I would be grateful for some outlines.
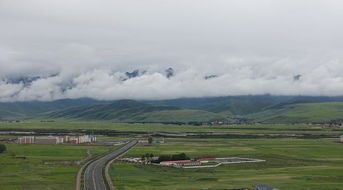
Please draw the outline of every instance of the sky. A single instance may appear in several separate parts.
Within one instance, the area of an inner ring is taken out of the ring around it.
[[[66,98],[77,98],[86,97],[104,100],[127,99],[169,99],[185,97],[198,97],[270,94],[279,95],[342,96],[343,90],[343,1],[339,0],[117,0],[113,1],[109,0],[0,0],[0,101],[27,101],[36,100],[47,101]]]

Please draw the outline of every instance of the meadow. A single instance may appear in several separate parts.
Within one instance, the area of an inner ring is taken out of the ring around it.
[[[195,169],[184,169],[127,163],[118,161],[113,164],[110,173],[114,183],[118,190],[134,190],[138,188],[144,190],[175,190],[198,189],[222,190],[228,188],[239,188],[246,187],[250,188],[258,184],[266,184],[284,190],[328,190],[343,189],[343,144],[337,143],[338,139],[302,139],[285,138],[281,139],[164,139],[172,143],[158,144],[150,146],[138,146],[128,152],[127,156],[140,156],[146,153],[152,153],[156,155],[181,153],[183,152],[192,157],[211,156],[221,157],[230,156],[237,156],[263,159],[267,162],[223,165],[217,168]]]
[[[88,151],[93,156],[107,152],[116,147],[109,147],[89,145],[71,145],[67,144],[51,145],[43,145],[29,144],[25,145],[19,144],[6,144],[7,150],[5,153],[0,154],[0,190],[53,190],[57,189],[70,190],[75,189],[75,185],[76,175],[80,167],[76,162],[85,159],[88,155]]]
[[[209,126],[205,125],[203,126],[183,125],[161,124],[132,124],[124,123],[102,122],[81,122],[63,121],[49,122],[29,121],[16,123],[0,123],[0,130],[4,131],[17,129],[20,130],[52,130],[50,129],[59,130],[104,130],[122,132],[166,132],[173,133],[196,132],[230,133],[245,134],[306,134],[321,135],[321,134],[328,135],[339,135],[343,133],[343,128],[333,129],[325,128],[321,128],[321,125],[297,124],[267,124],[245,125],[217,125]]]

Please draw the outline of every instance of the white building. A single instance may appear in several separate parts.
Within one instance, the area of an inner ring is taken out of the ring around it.
[[[36,137],[35,140],[35,144],[59,144],[63,143],[63,138],[59,137],[51,136],[47,136],[49,137]]]
[[[34,144],[35,142],[35,137],[33,136],[26,136],[18,138],[18,144]]]
[[[96,138],[95,136],[85,135],[84,136],[72,137],[71,137],[69,142],[72,144],[90,143],[95,142],[96,142]]]

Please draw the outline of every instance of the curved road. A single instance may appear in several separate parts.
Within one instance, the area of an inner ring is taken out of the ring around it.
[[[106,164],[112,160],[117,158],[126,152],[130,149],[137,144],[137,140],[133,140],[128,143],[119,149],[116,150],[92,162],[85,168],[84,173],[84,189],[87,190],[106,190],[107,188],[104,180],[103,171],[104,167],[105,168]]]

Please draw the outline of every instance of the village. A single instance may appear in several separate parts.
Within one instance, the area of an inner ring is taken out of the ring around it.
[[[92,143],[96,142],[96,136],[86,135],[82,135],[84,136],[24,136],[17,139],[17,143],[20,144],[59,144],[66,143],[73,144]]]

